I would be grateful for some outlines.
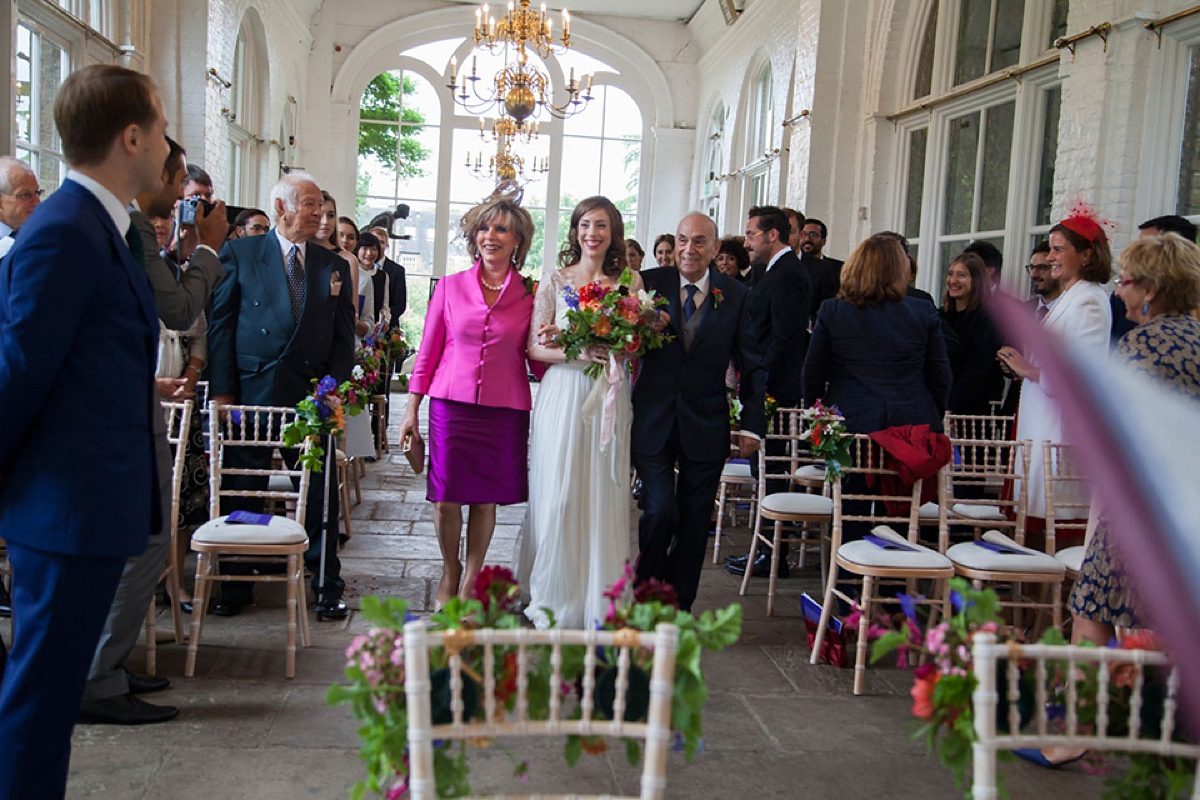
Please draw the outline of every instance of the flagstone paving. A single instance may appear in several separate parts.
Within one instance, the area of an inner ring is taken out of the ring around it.
[[[182,677],[186,648],[166,640],[158,645],[158,674],[171,678],[171,689],[146,699],[180,706],[181,716],[167,724],[130,728],[81,724],[75,731],[68,797],[87,798],[342,798],[363,773],[355,722],[345,708],[325,705],[325,688],[342,677],[344,648],[366,625],[356,613],[339,623],[312,623],[313,647],[298,651],[296,678],[284,679],[284,610],[277,592],[236,618],[208,617],[194,679]],[[817,568],[813,564],[782,581],[774,618],[765,617],[765,580],[752,580],[748,597],[738,597],[739,580],[706,564],[697,608],[709,608],[742,601],[746,618],[741,640],[725,652],[704,655],[704,671],[712,694],[704,711],[705,747],[689,764],[679,752],[669,756],[668,797],[913,798],[962,798],[948,773],[912,739],[908,673],[886,667],[869,669],[865,696],[852,696],[852,670],[809,665],[799,606],[800,592],[819,593]],[[362,482],[362,502],[352,509],[353,537],[342,550],[348,602],[354,609],[367,594],[401,595],[418,611],[428,612],[441,568],[422,479],[414,476],[396,451],[370,466]],[[515,782],[509,757],[496,749],[473,752],[472,787],[479,793],[602,792],[638,793],[638,770],[627,765],[620,746],[601,756],[584,756],[573,770],[561,758],[561,740],[516,740],[509,747],[531,766],[529,784]],[[1095,798],[1101,782],[1075,765],[1055,772],[1020,762],[1000,766],[1011,798]],[[488,562],[511,565],[524,506],[502,509]],[[749,532],[739,527],[724,552],[745,552]],[[159,616],[160,638],[171,631],[170,614]],[[139,645],[129,666],[140,671],[145,656]]]

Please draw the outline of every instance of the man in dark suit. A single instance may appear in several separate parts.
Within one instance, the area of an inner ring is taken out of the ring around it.
[[[815,320],[816,314],[821,304],[826,300],[836,296],[840,286],[840,275],[843,262],[826,256],[823,251],[827,238],[827,225],[820,220],[810,217],[805,220],[800,233],[801,262],[807,271],[810,283],[810,330]]]
[[[390,288],[389,307],[392,313],[391,322],[392,327],[400,327],[400,318],[407,307],[407,299],[406,276],[404,268],[387,256],[387,247],[392,235],[390,230],[378,226],[372,228],[370,232],[379,240],[379,256],[378,265],[389,278]]]
[[[743,457],[755,451],[765,430],[763,374],[760,355],[747,312],[749,292],[740,282],[710,267],[719,243],[716,226],[708,216],[693,212],[680,221],[677,236],[678,269],[666,266],[641,273],[646,286],[668,299],[672,341],[647,353],[633,395],[632,457],[643,484],[644,510],[639,526],[638,579],[656,578],[674,585],[681,608],[689,610],[694,602],[705,552],[712,509],[731,442],[724,377],[731,359],[741,373],[742,434],[739,438]]]
[[[355,288],[345,259],[312,242],[320,222],[322,196],[314,180],[306,174],[293,172],[281,179],[270,192],[276,227],[269,234],[229,241],[220,253],[227,274],[214,294],[208,337],[210,391],[214,402],[292,407],[313,391],[313,381],[329,374],[340,383],[350,377],[354,355]],[[305,560],[315,579],[318,619],[340,619],[346,616],[338,555],[336,474],[311,481],[306,522],[310,545]],[[222,601],[213,612],[232,616],[250,601],[248,583],[225,584]],[[230,448],[225,459],[250,468],[264,469],[269,456],[262,448]],[[329,489],[329,524],[322,538],[322,509],[327,484]],[[248,498],[246,503],[229,503],[229,509],[261,510],[261,502]],[[320,575],[321,542],[325,538],[325,575]],[[265,480],[246,478],[247,488],[261,488]]]
[[[155,401],[154,427],[157,470],[163,514],[163,532],[151,537],[145,552],[127,562],[94,657],[79,714],[80,722],[115,724],[140,724],[167,721],[179,713],[175,706],[150,704],[136,695],[166,689],[171,684],[167,678],[138,675],[127,670],[124,663],[140,636],[148,607],[168,559],[173,458],[159,398],[180,399],[191,396],[199,372],[189,367],[183,377],[159,379]],[[223,201],[208,214],[198,207],[196,229],[199,240],[189,268],[179,276],[160,254],[154,227],[148,215],[167,218],[180,195],[185,168],[183,149],[168,137],[169,154],[164,165],[159,191],[139,193],[129,208],[132,224],[141,236],[146,272],[152,284],[160,323],[171,330],[186,331],[202,313],[214,286],[224,273],[215,249],[222,245],[228,228]]]
[[[54,118],[70,170],[60,188],[29,218],[0,270],[0,529],[13,569],[13,618],[15,637],[0,692],[0,798],[60,798],[65,795],[71,736],[87,673],[127,558],[140,554],[162,523],[155,466],[152,399],[158,331],[155,303],[126,207],[139,192],[158,190],[168,149],[162,103],[149,77],[114,65],[94,65],[69,75],[54,101]]]
[[[762,266],[764,273],[756,282],[750,296],[748,306],[758,350],[762,353],[766,375],[766,393],[774,398],[780,408],[802,406],[802,371],[809,341],[808,320],[811,306],[809,278],[789,242],[791,226],[788,216],[783,210],[772,206],[750,208],[745,235],[745,245],[750,254],[752,264]],[[741,575],[746,566],[746,556],[726,558],[728,570]],[[766,575],[770,559],[763,549],[754,562],[756,574]],[[767,443],[769,455],[781,455],[787,444],[781,440],[772,440]],[[786,482],[771,479],[767,485],[767,492],[787,491]],[[788,570],[786,558],[780,558],[779,574],[786,577]],[[784,462],[771,462],[771,472],[783,472]],[[752,473],[757,477],[757,462],[751,462]]]

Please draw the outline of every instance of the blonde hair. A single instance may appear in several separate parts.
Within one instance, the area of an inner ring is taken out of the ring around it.
[[[904,298],[909,280],[909,261],[906,253],[899,241],[891,236],[876,234],[863,241],[846,261],[841,270],[841,285],[837,297],[859,308],[886,302],[896,302]]]
[[[1200,247],[1175,233],[1142,237],[1131,242],[1118,256],[1118,265],[1128,273],[1133,281],[1154,294],[1162,313],[1196,314],[1200,307]]]
[[[532,244],[535,228],[530,214],[513,200],[508,198],[499,198],[486,201],[470,209],[461,219],[462,234],[465,238],[468,252],[473,261],[479,260],[480,256],[476,242],[476,234],[486,225],[498,219],[518,236],[519,240],[513,255],[513,262],[518,268],[522,267]]]

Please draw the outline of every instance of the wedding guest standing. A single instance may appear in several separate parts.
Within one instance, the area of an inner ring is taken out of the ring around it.
[[[657,267],[675,266],[675,238],[673,234],[665,233],[656,237],[653,249],[653,253]]]
[[[496,506],[525,502],[528,496],[528,447],[531,394],[527,377],[526,349],[534,298],[518,273],[532,244],[534,225],[528,212],[512,200],[501,196],[484,202],[465,213],[460,224],[474,267],[440,279],[428,306],[422,340],[409,383],[409,403],[398,435],[403,446],[411,446],[423,440],[418,428],[418,411],[425,396],[430,396],[427,499],[434,504],[434,525],[443,557],[443,574],[435,597],[440,606],[456,595],[469,597],[474,580],[482,566],[495,528]],[[468,506],[466,565],[459,560],[463,505]]]
[[[643,249],[639,242],[635,239],[626,239],[627,259],[629,268],[634,271],[641,271],[645,254]]]
[[[0,156],[0,258],[11,249],[18,231],[39,203],[43,193],[39,185],[36,175],[26,163],[11,156]]]
[[[22,227],[21,236],[0,266],[0,468],[0,530],[13,571],[13,642],[0,691],[0,797],[51,799],[65,796],[72,732],[87,673],[127,559],[144,552],[150,535],[161,534],[162,512],[155,470],[153,393],[158,324],[153,293],[140,256],[141,241],[125,209],[138,193],[159,191],[168,150],[164,109],[151,78],[117,66],[96,64],[68,75],[53,103],[54,122],[69,169],[61,186]]]
[[[948,270],[944,302],[941,312],[942,318],[955,334],[959,346],[950,358],[953,378],[948,410],[954,414],[969,415],[989,415],[993,413],[992,402],[1000,400],[1004,389],[1004,377],[997,356],[1003,342],[984,304],[991,293],[991,283],[987,279],[983,260],[977,254],[964,252],[951,261]]]

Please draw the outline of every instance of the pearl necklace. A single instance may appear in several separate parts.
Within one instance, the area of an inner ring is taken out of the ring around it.
[[[502,291],[505,285],[504,281],[498,286],[494,286],[488,283],[483,279],[483,274],[481,270],[480,277],[480,282],[483,287],[491,291],[498,292]],[[506,276],[507,279],[507,273]]]

